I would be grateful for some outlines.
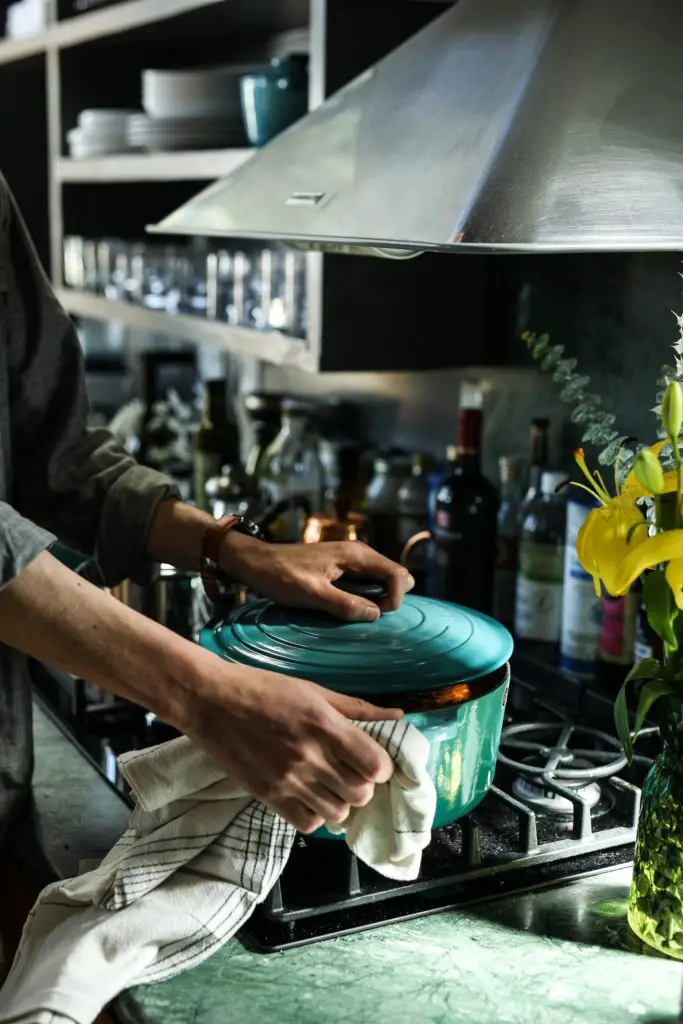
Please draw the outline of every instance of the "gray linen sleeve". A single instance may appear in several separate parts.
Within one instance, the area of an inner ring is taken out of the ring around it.
[[[144,583],[152,567],[146,556],[147,532],[159,500],[178,496],[177,486],[166,476],[136,464],[107,430],[87,428],[88,409],[81,347],[72,322],[60,306],[41,267],[20,214],[4,181],[0,178],[0,214],[4,221],[0,237],[8,274],[5,309],[9,372],[10,440],[13,468],[12,505],[21,515],[85,555],[95,556],[107,584],[129,578]],[[23,531],[30,528],[15,526],[17,544]]]
[[[54,543],[55,539],[54,535],[20,515],[11,505],[0,501],[0,589],[13,580],[26,568],[35,557]]]

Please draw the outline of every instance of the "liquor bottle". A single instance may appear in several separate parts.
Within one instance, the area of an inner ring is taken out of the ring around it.
[[[432,596],[455,602],[485,613],[491,613],[496,552],[498,497],[496,488],[481,472],[481,442],[483,421],[480,394],[475,394],[461,404],[457,453],[447,477],[442,480],[436,494],[427,586],[428,593]]]
[[[566,499],[564,493],[556,493],[556,489],[566,478],[565,473],[545,471],[541,476],[539,493],[526,507],[523,515],[516,594],[515,631],[527,650],[544,659],[556,660],[561,630],[565,537]]]
[[[530,463],[528,489],[523,502],[523,508],[532,502],[539,493],[542,473],[548,469],[549,461],[549,420],[545,418],[534,418],[531,422]]]
[[[197,506],[208,511],[208,505],[205,489],[208,480],[219,475],[224,466],[230,466],[235,474],[240,473],[240,439],[237,424],[228,414],[227,394],[225,381],[221,379],[207,381],[206,388],[204,410],[200,426],[195,439],[194,468],[194,495]]]
[[[521,500],[520,485],[522,464],[520,460],[514,457],[502,456],[499,461],[501,497],[498,515],[497,544],[497,552],[494,582],[493,616],[509,629],[513,630],[514,622],[515,596],[519,541],[519,517]]]

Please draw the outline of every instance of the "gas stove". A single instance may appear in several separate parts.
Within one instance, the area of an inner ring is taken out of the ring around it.
[[[283,876],[240,933],[241,940],[252,949],[274,951],[545,886],[628,863],[632,859],[640,802],[640,789],[661,742],[656,729],[648,728],[641,733],[631,767],[626,762],[612,727],[613,692],[596,684],[586,684],[516,653],[512,662],[512,679],[494,786],[476,810],[456,823],[434,831],[430,846],[425,850],[419,879],[411,883],[391,882],[359,862],[343,842],[298,837]],[[62,724],[110,782],[126,795],[125,785],[116,768],[116,756],[123,751],[159,742],[173,734],[150,716],[123,701],[105,705],[89,703],[74,681],[69,700],[54,675],[41,668],[34,676],[39,690],[61,719]]]

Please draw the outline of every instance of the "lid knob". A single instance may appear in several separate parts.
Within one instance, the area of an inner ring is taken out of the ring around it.
[[[362,574],[352,573],[345,573],[335,581],[334,586],[338,589],[348,594],[366,599],[375,603],[379,603],[388,597],[388,589],[385,581],[381,579]]]

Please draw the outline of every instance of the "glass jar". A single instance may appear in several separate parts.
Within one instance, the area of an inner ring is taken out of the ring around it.
[[[264,493],[271,505],[283,504],[283,511],[269,527],[270,536],[279,541],[295,542],[301,539],[306,518],[323,510],[324,473],[319,451],[319,443],[312,416],[314,408],[310,403],[300,399],[285,399],[282,404],[282,425],[279,433],[267,451],[261,482]]]

